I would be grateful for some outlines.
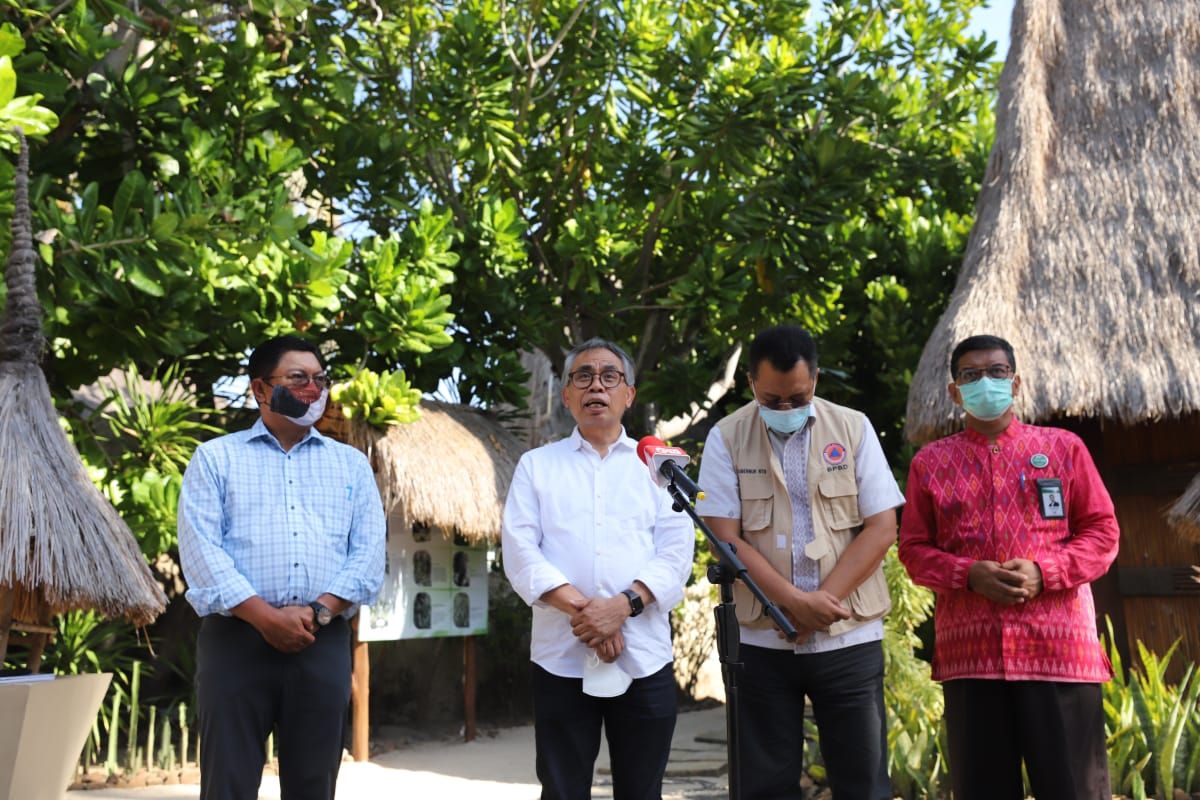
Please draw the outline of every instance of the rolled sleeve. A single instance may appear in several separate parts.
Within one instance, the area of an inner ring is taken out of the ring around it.
[[[545,593],[570,582],[565,575],[545,558],[540,549],[542,535],[540,521],[540,506],[530,473],[528,457],[522,457],[516,468],[504,507],[502,530],[502,547],[504,571],[514,590],[528,605],[540,604],[540,599]]]
[[[664,492],[658,509],[653,536],[656,555],[638,571],[636,579],[645,585],[653,594],[657,605],[664,610],[671,610],[683,600],[684,588],[690,575],[694,552],[695,530],[689,517],[682,513],[673,511],[671,498]]]
[[[355,605],[373,602],[381,586],[385,567],[386,521],[378,488],[366,458],[356,453],[355,505],[345,561],[326,591]]]
[[[181,563],[189,587],[185,596],[198,615],[224,614],[257,594],[249,581],[237,570],[231,557],[222,547],[222,494],[221,482],[205,450],[201,447],[196,453],[185,471],[179,503],[177,525]]]

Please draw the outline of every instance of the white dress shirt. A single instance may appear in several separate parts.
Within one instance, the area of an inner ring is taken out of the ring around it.
[[[783,469],[793,513],[792,551],[793,555],[792,583],[803,591],[813,591],[819,588],[819,571],[816,562],[804,555],[804,546],[814,538],[811,506],[809,501],[806,476],[812,423],[811,418],[800,431],[789,435],[768,431],[770,443]],[[864,416],[862,439],[854,455],[859,511],[863,518],[903,505],[904,499],[889,468],[876,434],[869,420]],[[718,427],[714,426],[707,437],[701,466],[699,484],[707,496],[696,505],[698,513],[704,516],[741,520],[741,504],[737,476],[733,469],[732,460]],[[774,629],[741,628],[741,641],[747,645],[805,653],[825,652],[883,639],[883,622],[880,618],[837,636],[815,631],[804,643],[794,644],[779,637]]]
[[[688,516],[672,510],[669,495],[654,484],[648,469],[636,455],[636,443],[622,432],[603,458],[576,430],[569,437],[525,453],[517,466],[505,505],[502,533],[503,568],[515,591],[533,608],[531,659],[545,670],[560,677],[582,678],[588,648],[573,635],[568,615],[539,600],[546,592],[569,583],[587,597],[611,597],[641,581],[656,598],[639,616],[628,618],[622,626],[625,648],[617,663],[633,678],[648,677],[673,660],[668,614],[683,599],[683,588],[691,572],[695,532]]]

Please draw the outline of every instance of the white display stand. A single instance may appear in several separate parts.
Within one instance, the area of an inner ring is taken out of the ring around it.
[[[58,677],[53,680],[0,684],[0,797],[24,800],[62,800],[70,783],[85,741],[112,678],[110,673]]]

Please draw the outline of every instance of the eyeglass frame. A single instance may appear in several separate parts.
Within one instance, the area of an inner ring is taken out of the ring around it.
[[[332,381],[328,373],[324,372],[311,374],[298,370],[296,372],[283,375],[279,377],[289,389],[301,389],[307,386],[311,383],[323,390],[330,388]],[[262,381],[268,385],[273,385],[269,379],[275,379],[276,376],[269,375]],[[293,379],[301,376],[305,379],[302,383]]]
[[[575,370],[567,374],[567,379],[574,388],[587,391],[599,379],[601,387],[607,389],[614,389],[620,386],[622,382],[628,383],[625,372],[613,368],[607,367],[599,371],[588,369]],[[603,376],[607,375],[616,375],[617,379],[611,385],[607,385]],[[577,376],[588,376],[588,383],[581,385],[577,380]]]
[[[984,369],[970,368],[960,369],[954,379],[955,384],[959,386],[969,385],[977,382],[986,376],[995,380],[1006,380],[1015,376],[1015,369],[1009,364],[995,363]],[[968,380],[962,380],[964,374],[971,375],[979,373]]]

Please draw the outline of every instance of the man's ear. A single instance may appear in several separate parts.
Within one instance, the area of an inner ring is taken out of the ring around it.
[[[1020,375],[1016,375],[1013,377],[1012,390],[1012,394],[1015,399],[1018,395],[1021,383]]]
[[[961,407],[963,403],[962,402],[961,393],[957,384],[952,380],[948,385],[948,393],[949,397],[954,404]]]
[[[627,409],[631,407],[634,401],[636,394],[636,387],[630,386],[626,388],[628,388],[628,395],[626,404],[625,408]]]

